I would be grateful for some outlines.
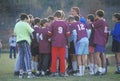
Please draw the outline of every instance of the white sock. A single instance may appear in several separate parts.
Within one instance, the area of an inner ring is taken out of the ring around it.
[[[82,75],[86,74],[85,73],[85,66],[82,66]]]
[[[106,68],[102,68],[102,73],[105,73],[106,72]]]
[[[99,67],[98,71],[102,73],[103,70],[102,67]]]
[[[38,69],[38,62],[34,62],[35,64],[35,68],[34,68],[36,72]]]
[[[74,71],[78,70],[77,69],[77,61],[72,61],[72,66]]]
[[[94,74],[94,65],[95,64],[91,63],[89,65],[90,70],[90,74]]]
[[[98,65],[96,64],[94,64],[94,75],[98,70]]]
[[[34,65],[35,64],[34,61],[31,61],[31,67],[33,72],[35,70]]]
[[[83,73],[83,67],[81,66],[79,66],[79,73],[82,77]]]

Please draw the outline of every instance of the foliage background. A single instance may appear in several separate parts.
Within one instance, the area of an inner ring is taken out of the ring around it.
[[[80,12],[85,18],[87,15],[88,14],[93,13],[98,9],[102,9],[106,12],[105,17],[108,22],[110,29],[114,26],[114,23],[112,21],[112,14],[116,12],[120,12],[120,0],[0,0],[0,39],[2,39],[3,46],[3,50],[4,48],[8,48],[8,41],[9,37],[13,31],[12,31],[14,27],[16,19],[17,19],[20,13],[24,12],[28,14],[32,14],[33,16],[43,18],[53,14],[57,9],[61,9],[65,11],[66,17],[70,14],[70,8],[74,6],[78,6],[80,8]],[[111,38],[110,38],[108,46],[112,45],[111,44]],[[109,46],[108,48],[110,49]]]

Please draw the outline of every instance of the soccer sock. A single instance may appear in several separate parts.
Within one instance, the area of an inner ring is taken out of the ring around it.
[[[34,62],[35,64],[35,71],[39,70],[38,69],[38,62]]]
[[[102,68],[102,73],[105,73],[106,72],[106,68]]]
[[[103,70],[101,66],[100,68],[99,66],[98,71],[102,73],[102,69]]]
[[[31,63],[32,71],[34,71],[34,61],[32,59]]]
[[[74,71],[78,70],[77,69],[77,61],[72,61],[73,72]]]
[[[82,66],[82,75],[86,74],[85,73],[85,66]]]
[[[98,65],[96,64],[94,64],[94,72],[95,74],[98,70]]]
[[[91,63],[89,65],[90,70],[90,74],[93,74],[94,72],[94,65],[95,64]]]
[[[82,75],[83,75],[83,71],[82,73],[83,70],[83,67],[81,66],[79,66],[79,74]]]

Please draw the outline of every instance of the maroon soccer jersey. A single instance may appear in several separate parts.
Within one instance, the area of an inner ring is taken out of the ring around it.
[[[108,28],[107,25],[106,21],[104,20],[106,19],[102,19],[98,20],[93,23],[95,32],[94,35],[94,43],[100,45],[105,46],[107,42],[107,35],[106,28]]]
[[[62,20],[55,20],[51,25],[49,28],[49,33],[53,34],[52,35],[52,46],[57,47],[65,47],[67,44],[67,34],[71,33],[69,32],[69,28],[66,22]]]
[[[86,28],[84,24],[78,21],[79,22],[73,22],[75,23],[71,24],[72,28],[73,26],[77,32],[77,40],[78,42],[81,38],[85,37],[88,37],[87,34]]]
[[[33,29],[34,29],[37,34],[39,30],[39,26],[35,25]]]
[[[50,42],[48,40],[49,36],[48,38],[48,28],[40,28],[39,33],[39,52],[42,53],[47,53],[47,54],[52,52],[50,51],[51,49]]]
[[[37,25],[35,25],[33,29],[35,30],[35,33],[32,35],[34,35],[32,39],[31,46],[31,50],[33,50],[33,48],[38,48],[38,46],[37,35],[39,30],[39,26]]]

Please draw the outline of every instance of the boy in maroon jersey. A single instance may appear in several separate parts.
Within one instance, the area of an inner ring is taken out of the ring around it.
[[[39,75],[38,66],[38,61],[39,49],[38,50],[39,47],[37,39],[38,31],[40,27],[40,18],[35,18],[34,20],[34,24],[35,24],[33,29],[35,30],[35,36],[34,37],[36,38],[32,39],[31,46],[32,60],[31,64],[32,68],[32,71],[35,71],[37,75],[38,73]]]
[[[50,56],[51,50],[51,45],[48,39],[49,39],[48,34],[48,28],[47,28],[49,23],[47,22],[49,22],[47,18],[43,19],[41,21],[41,27],[39,31],[39,45],[40,59],[41,57],[40,61],[40,65],[41,75],[44,76],[46,72],[47,69],[50,69],[48,68],[50,59],[51,54]]]
[[[95,51],[95,55],[98,66],[98,72],[94,75],[101,75],[105,74],[106,70],[105,68],[106,64],[106,55],[104,54],[106,50],[106,46],[105,48],[107,42],[108,34],[107,28],[108,29],[106,21],[103,17],[104,17],[104,11],[102,10],[97,10],[96,13],[96,21],[92,24],[95,26],[93,26],[95,31],[94,36],[94,43],[96,44]]]
[[[89,56],[88,60],[89,58],[89,63],[90,73],[89,71],[90,75],[91,75],[95,74],[97,70],[97,63],[96,65],[95,61],[96,63],[95,58],[94,52],[96,51],[94,51],[95,47],[95,45],[93,41],[94,37],[94,27],[93,29],[94,16],[93,14],[90,14],[87,16],[88,28],[90,30],[89,37],[89,53],[88,58]]]
[[[85,25],[78,21],[75,21],[75,19],[72,19],[71,22],[71,24],[72,22],[71,27],[73,27],[73,35],[75,35],[77,36],[73,38],[75,47],[75,53],[77,56],[77,60],[79,72],[73,75],[76,76],[83,76],[84,74],[85,69],[86,59],[85,59],[88,53],[88,46],[89,40],[88,42],[88,37]]]
[[[57,76],[55,74],[56,70],[57,66],[56,68],[57,64],[57,57],[59,57],[60,61],[60,76],[65,76],[65,59],[66,49],[67,41],[67,37],[70,33],[67,25],[65,21],[62,20],[63,16],[60,10],[59,10],[55,12],[54,17],[55,21],[51,24],[50,29],[48,32],[51,37],[52,35],[52,62],[50,70],[51,72],[51,76]]]

